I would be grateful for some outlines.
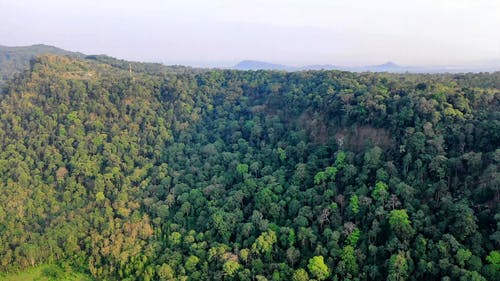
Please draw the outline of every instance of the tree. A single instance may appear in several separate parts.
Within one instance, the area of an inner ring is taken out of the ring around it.
[[[240,259],[246,263],[248,260],[250,253],[250,251],[249,250],[245,248],[246,249],[241,249],[239,254],[240,258]]]
[[[237,172],[241,175],[248,173],[249,166],[248,165],[248,164],[241,163],[239,164],[238,164],[236,168]]]
[[[292,278],[293,281],[309,281],[310,279],[308,274],[307,271],[301,268],[294,271]]]
[[[325,173],[327,177],[331,180],[335,180],[338,170],[337,167],[328,167],[325,169]]]
[[[413,234],[413,230],[407,213],[406,210],[402,209],[400,210],[392,210],[389,215],[389,223],[391,228],[395,233],[396,234],[401,236],[402,237],[408,237],[412,235]]]
[[[295,263],[300,257],[300,251],[294,247],[293,246],[289,248],[288,248],[286,252],[286,256],[289,263],[291,267],[293,267]]]
[[[273,248],[273,245],[277,242],[277,238],[275,232],[271,230],[270,230],[261,234],[252,245],[252,251],[257,254],[263,254],[270,259],[271,257],[271,252]]]
[[[200,260],[197,256],[191,255],[186,259],[185,266],[186,270],[190,272],[194,272],[196,269],[196,267],[200,261]]]
[[[324,259],[323,256],[314,256],[314,257],[310,259],[308,264],[308,268],[312,275],[316,277],[319,280],[324,280],[330,276],[330,274],[328,266],[324,263]]]
[[[320,185],[320,184],[324,183],[324,182],[327,178],[327,174],[323,171],[321,171],[317,173],[316,174],[314,177],[314,182],[316,185]]]
[[[371,169],[376,169],[380,164],[382,153],[383,152],[381,148],[377,146],[374,147],[366,152],[364,156],[364,161],[366,166]]]
[[[404,253],[400,252],[400,253],[392,255],[389,262],[389,271],[388,280],[394,281],[398,281],[405,280],[408,276],[408,272],[409,268],[407,260]]]
[[[497,280],[500,276],[500,251],[494,250],[489,253],[489,254],[486,258],[486,260],[489,264],[485,269],[487,275],[491,277],[493,280]]]
[[[465,274],[461,275],[460,277],[460,281],[485,281],[488,279],[486,279],[477,272],[475,271],[465,271]],[[492,279],[495,280],[497,279]]]
[[[359,200],[357,195],[356,194],[352,194],[349,201],[350,202],[350,206],[351,210],[354,214],[358,214],[359,212]]]
[[[181,239],[182,235],[178,232],[172,232],[169,237],[169,242],[170,242],[172,246],[176,246],[180,244],[181,243]]]
[[[339,263],[339,269],[343,274],[345,276],[350,275],[354,277],[358,270],[358,265],[356,261],[355,252],[354,248],[349,245],[342,248],[341,255],[340,254],[341,259]]]
[[[174,275],[175,273],[171,266],[168,264],[164,263],[158,268],[157,273],[161,281],[173,280],[174,279]]]
[[[456,254],[456,258],[458,262],[458,263],[462,269],[465,265],[465,262],[469,260],[471,258],[472,254],[472,253],[470,250],[461,248],[461,249],[458,250]]]
[[[388,187],[384,182],[377,182],[372,192],[372,196],[376,201],[380,201],[383,203],[387,199],[388,193],[387,191]]]
[[[235,261],[229,260],[230,261],[226,261],[223,266],[223,270],[226,275],[230,277],[233,277],[240,268],[241,267],[239,263]]]
[[[355,247],[357,243],[360,238],[361,232],[358,228],[355,228],[349,235],[347,238],[348,241],[351,246]]]
[[[284,162],[282,161],[285,161],[286,157],[286,151],[280,147],[277,150],[280,160],[280,161]]]
[[[346,160],[346,156],[345,152],[340,150],[340,151],[337,152],[335,160],[335,167],[339,170],[343,169],[346,165],[345,158]]]
[[[96,202],[100,203],[101,202],[105,200],[106,198],[103,192],[97,192],[95,198],[96,198]]]

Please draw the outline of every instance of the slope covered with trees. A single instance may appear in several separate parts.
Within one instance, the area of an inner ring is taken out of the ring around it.
[[[157,75],[172,72],[182,73],[183,72],[189,72],[194,73],[204,71],[201,69],[196,69],[188,67],[175,65],[167,66],[157,63],[132,62],[118,59],[104,55],[87,55],[77,52],[68,51],[57,47],[41,44],[36,45],[17,47],[0,46],[0,87],[15,76],[29,68],[31,60],[37,56],[46,55],[57,55],[66,56],[74,58],[85,59],[104,63],[119,69],[128,70],[133,69],[134,72],[138,72]]]
[[[143,73],[108,63],[106,58],[81,60],[57,56],[42,56],[31,62],[30,70],[9,82],[0,99],[0,271],[16,271],[42,264],[60,263],[88,273],[98,280],[485,280],[500,279],[500,179],[498,175],[500,132],[500,73],[484,74],[441,75],[357,74],[337,71],[285,72],[256,71],[157,71],[146,67]]]
[[[64,55],[74,57],[84,57],[82,53],[68,51],[52,46],[40,44],[36,45],[17,47],[0,46],[0,87],[8,80],[12,78],[17,74],[23,71],[29,67],[30,60],[39,55],[46,54]]]

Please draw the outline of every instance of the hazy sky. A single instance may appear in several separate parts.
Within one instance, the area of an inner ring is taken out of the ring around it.
[[[243,59],[253,59],[294,65],[315,64],[334,64],[347,65],[376,64],[392,61],[402,64],[424,65],[457,64],[500,58],[500,0],[247,0],[139,0],[0,0],[0,45],[27,45],[41,43],[54,45],[65,49],[92,54],[106,54],[125,59],[156,61],[196,65],[231,65]]]

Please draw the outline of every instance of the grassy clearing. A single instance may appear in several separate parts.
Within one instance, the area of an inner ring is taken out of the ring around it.
[[[70,271],[66,270],[61,267],[57,265],[42,265],[40,266],[23,271],[15,273],[4,274],[0,274],[0,281],[61,281],[89,281],[93,280],[90,276],[80,273]]]

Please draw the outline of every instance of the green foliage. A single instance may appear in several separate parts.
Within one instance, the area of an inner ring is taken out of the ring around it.
[[[279,157],[281,161],[285,161],[286,159],[286,151],[280,147],[277,150]]]
[[[361,233],[361,231],[357,228],[355,228],[351,234],[347,237],[347,240],[349,244],[350,245],[354,247],[355,247],[360,237]]]
[[[178,232],[173,232],[170,234],[169,241],[172,246],[176,246],[180,244],[181,242],[181,237],[182,237],[180,233]]]
[[[413,230],[410,223],[409,217],[406,210],[402,209],[403,210],[392,210],[389,215],[389,224],[392,230],[398,235],[405,237],[412,235],[413,231]]]
[[[35,45],[22,47],[12,47],[0,46],[0,87],[7,81],[12,78],[17,74],[29,68],[30,60],[39,55],[51,53],[49,54],[63,55],[75,57],[83,57],[84,54],[67,51],[56,47],[39,44]]]
[[[193,272],[196,270],[196,266],[197,266],[200,260],[199,259],[197,256],[191,255],[186,260],[184,268],[189,272]]]
[[[385,201],[388,195],[388,185],[383,182],[377,182],[372,192],[372,196],[375,200],[380,201]]]
[[[317,173],[316,174],[314,177],[314,182],[317,186],[318,185],[322,183],[327,180],[327,174],[323,171],[321,171]]]
[[[358,214],[359,212],[359,199],[357,195],[356,194],[352,194],[354,195],[351,195],[350,199],[349,199],[351,211],[355,214]]]
[[[69,268],[54,264],[46,264],[18,272],[11,273],[5,274],[0,274],[0,280],[5,281],[90,281],[95,280],[90,276],[81,272],[77,272]]]
[[[277,241],[277,237],[275,232],[271,230],[265,232],[260,235],[252,245],[252,251],[257,254],[265,254],[269,258],[274,245]]]
[[[95,197],[96,201],[97,202],[101,202],[105,200],[106,198],[103,192],[101,191],[99,192],[97,192]]]
[[[346,153],[343,151],[338,151],[336,155],[335,162],[335,167],[339,170],[343,169],[346,165]]]
[[[319,280],[323,280],[327,279],[330,275],[329,269],[327,265],[325,264],[323,256],[314,256],[314,257],[310,259],[308,264],[308,268],[312,275],[316,277]]]
[[[339,265],[340,273],[344,276],[349,276],[347,275],[353,276],[357,273],[358,269],[358,265],[356,260],[354,247],[350,245],[346,245],[342,250],[340,255],[341,259]]]
[[[56,277],[78,269],[98,280],[330,280],[498,280],[499,207],[498,198],[500,151],[498,147],[499,73],[436,75],[353,73],[333,71],[290,72],[205,70],[126,62],[103,56],[76,59],[48,55],[33,59],[29,70],[8,83],[0,97],[0,272],[33,271],[43,264],[66,264],[46,274]]]
[[[498,251],[494,250],[493,252],[492,250],[486,258],[486,260],[492,267],[494,269],[492,270],[497,272],[497,275],[500,275],[500,251]]]
[[[244,174],[248,173],[249,166],[247,165],[249,164],[245,164],[239,163],[241,164],[238,164],[236,169],[239,174]]]
[[[295,270],[292,277],[292,281],[308,281],[310,280],[307,271],[301,268],[296,270]]]
[[[292,229],[290,229],[289,234],[287,240],[288,240],[288,244],[289,246],[293,246],[295,244],[296,240],[296,235],[294,230]]]
[[[334,180],[338,171],[336,167],[327,167],[325,170],[326,176],[331,179]]]
[[[459,249],[456,254],[456,258],[458,262],[458,264],[462,267],[464,267],[466,262],[472,257],[472,253],[470,250],[466,249]]]
[[[169,264],[163,263],[158,269],[158,274],[159,280],[165,281],[168,280],[173,280],[175,275],[175,273],[171,266]]]
[[[399,254],[392,255],[389,262],[389,273],[387,281],[388,280],[393,280],[397,281],[402,280],[406,280],[408,276],[409,265],[405,256],[404,253],[397,253]]]
[[[233,277],[240,268],[241,267],[239,263],[235,261],[231,261],[231,260],[224,263],[223,268],[225,274],[231,277]]]
[[[477,272],[475,271],[466,271],[465,274],[460,277],[460,281],[485,281],[488,279],[486,279]]]

